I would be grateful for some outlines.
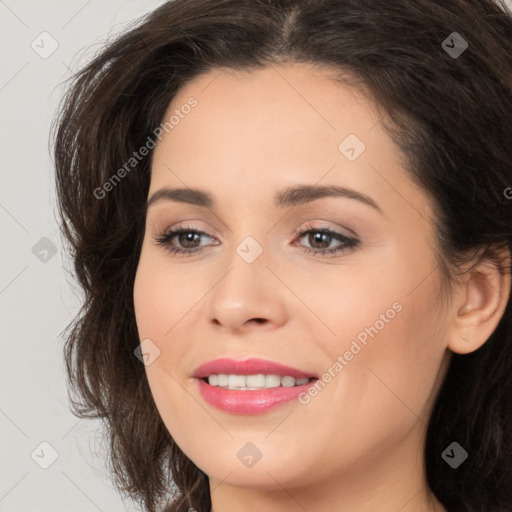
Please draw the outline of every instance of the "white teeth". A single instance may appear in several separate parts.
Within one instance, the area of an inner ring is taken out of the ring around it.
[[[272,374],[268,375],[261,374],[251,375],[241,375],[213,374],[208,377],[208,383],[213,386],[217,386],[229,389],[241,389],[250,390],[265,389],[279,387],[290,387],[307,384],[311,379],[305,378],[296,379],[290,376],[281,376]]]
[[[228,380],[228,385],[230,389],[241,388],[246,386],[246,380],[244,375],[229,375]]]
[[[264,374],[259,374],[257,375],[249,375],[245,377],[246,382],[245,383],[246,386],[249,387],[264,388],[265,386],[266,379]]]
[[[281,377],[277,375],[266,375],[265,378],[265,388],[270,388],[279,387],[281,384]]]
[[[284,387],[292,387],[294,386],[296,381],[295,380],[294,378],[287,376],[286,376],[281,379],[281,385]]]
[[[217,385],[223,387],[227,387],[229,383],[229,380],[228,375],[224,374],[219,374],[218,377]]]

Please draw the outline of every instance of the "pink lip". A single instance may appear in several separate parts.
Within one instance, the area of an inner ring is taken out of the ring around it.
[[[303,385],[291,387],[281,387],[258,390],[231,390],[207,384],[203,379],[213,374],[253,375],[258,374],[270,374],[300,378],[310,377],[319,378],[314,374],[309,374],[298,369],[261,359],[253,358],[242,361],[237,361],[232,359],[222,358],[204,364],[197,368],[193,375],[196,379],[199,390],[204,400],[218,409],[232,414],[251,415],[263,413],[296,399],[302,393],[307,392],[308,388],[314,385],[316,380]]]

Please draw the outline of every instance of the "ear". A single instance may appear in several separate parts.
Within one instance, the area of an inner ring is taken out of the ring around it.
[[[457,354],[465,354],[473,352],[479,348],[487,341],[498,325],[503,315],[510,296],[511,277],[510,272],[510,254],[508,250],[504,250],[500,255],[506,263],[501,269],[498,262],[484,258],[463,275],[456,294],[456,298],[451,305],[453,321],[448,332],[448,348]]]

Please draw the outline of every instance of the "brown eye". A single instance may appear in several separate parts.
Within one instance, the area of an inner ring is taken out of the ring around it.
[[[170,252],[174,254],[189,254],[203,251],[200,244],[202,235],[203,236],[210,238],[205,232],[184,226],[166,232],[154,239],[156,242]],[[177,242],[178,247],[175,246]]]
[[[305,237],[310,247],[304,247],[304,249],[307,253],[311,253],[315,255],[319,253],[324,256],[328,254],[341,253],[353,249],[359,244],[359,240],[344,235],[326,228],[316,228],[309,226],[305,228],[299,228],[298,233],[300,239]],[[329,247],[333,241],[340,242],[334,247]]]

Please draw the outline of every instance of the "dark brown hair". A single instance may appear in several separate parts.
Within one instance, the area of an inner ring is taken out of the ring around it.
[[[133,285],[144,233],[145,209],[150,180],[151,154],[138,163],[100,199],[97,192],[144,144],[161,123],[168,104],[185,84],[202,74],[222,67],[248,71],[283,62],[305,62],[328,66],[339,71],[340,79],[369,91],[386,116],[382,122],[404,154],[411,177],[435,201],[439,264],[447,283],[452,283],[462,265],[476,254],[493,260],[503,273],[511,270],[498,259],[499,249],[512,249],[512,19],[505,5],[488,0],[179,0],[168,2],[141,19],[114,40],[73,78],[52,128],[59,212],[63,231],[85,299],[80,313],[67,328],[65,351],[70,396],[76,416],[102,418],[109,437],[112,476],[119,489],[151,512],[166,504],[171,511],[211,511],[208,477],[180,450],[164,426],[151,395],[143,364],[133,355],[139,341],[134,312]],[[453,355],[430,420],[425,451],[428,484],[447,509],[474,512],[512,511],[512,308],[510,299],[499,325],[482,348],[468,355]],[[469,458],[455,471],[441,457],[442,451],[455,440],[469,453]],[[456,31],[469,45],[460,56],[451,55],[441,43]],[[179,494],[172,500],[170,494],[173,480]]]

